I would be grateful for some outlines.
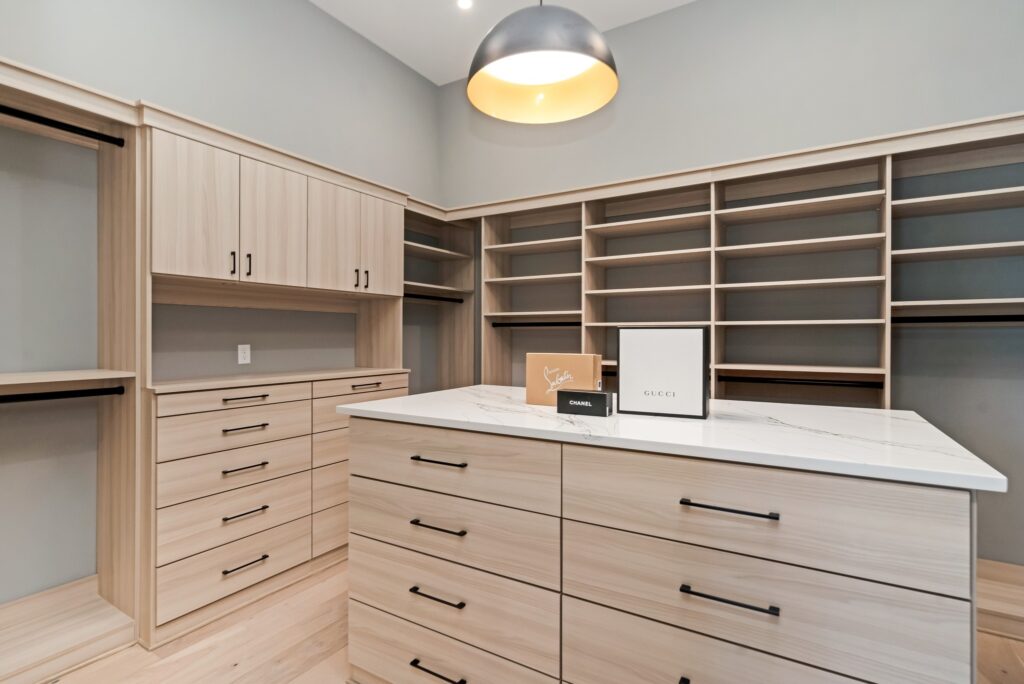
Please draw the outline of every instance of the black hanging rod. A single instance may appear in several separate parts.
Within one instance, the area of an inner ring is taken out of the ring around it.
[[[110,387],[42,392],[0,395],[0,404],[7,403],[26,402],[102,396],[117,395],[123,395],[125,391],[123,386]]]
[[[11,107],[0,103],[0,114],[5,115],[63,131],[120,147],[124,147],[125,143],[124,139],[95,131],[47,117]]]
[[[405,293],[403,298],[454,303],[463,303],[464,299],[463,298],[413,293]]]
[[[883,381],[861,380],[822,379],[802,378],[784,378],[749,376],[731,376],[719,375],[719,381],[758,384],[801,385],[857,388],[880,389],[884,387]]]
[[[977,315],[946,315],[924,316],[903,316],[893,317],[892,322],[896,324],[907,323],[933,323],[937,324],[948,323],[989,323],[1012,322],[1024,322],[1024,314],[979,314]]]
[[[505,321],[494,321],[491,325],[495,328],[508,328],[527,327],[531,328],[546,327],[581,327],[581,322],[564,322],[550,321],[528,322],[513,321],[509,322]]]

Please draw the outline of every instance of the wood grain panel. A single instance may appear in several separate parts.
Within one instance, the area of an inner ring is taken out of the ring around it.
[[[362,277],[360,258],[360,193],[310,177],[308,184],[308,232],[307,287],[351,292],[361,291]]]
[[[324,380],[313,382],[313,398],[353,394],[403,388],[408,387],[409,372],[385,374]]]
[[[313,432],[321,432],[331,430],[336,430],[349,427],[350,416],[337,413],[336,409],[339,405],[384,399],[408,395],[408,388],[381,391],[334,397],[323,397],[313,400]]]
[[[157,399],[157,416],[162,417],[258,405],[263,405],[311,399],[311,383],[299,383],[265,385],[160,395]]]
[[[258,406],[203,413],[161,418],[157,419],[157,461],[162,462],[207,453],[289,438],[311,433],[311,405],[309,401],[301,401],[265,406]]]
[[[312,438],[312,466],[315,468],[330,464],[349,460],[350,436],[350,429],[340,429],[314,434]]]
[[[340,462],[334,464],[320,467],[312,470],[312,495],[313,511],[316,512],[345,503],[349,501],[349,462]]]
[[[316,557],[347,544],[348,540],[349,516],[349,504],[345,503],[313,514],[312,529],[312,555]]]
[[[360,237],[361,266],[364,275],[363,292],[399,296],[403,295],[404,251],[404,210],[401,205],[368,195],[361,195],[360,200],[360,218],[362,230]]]
[[[245,157],[240,162],[240,280],[245,281],[305,287],[307,283],[307,176]]]

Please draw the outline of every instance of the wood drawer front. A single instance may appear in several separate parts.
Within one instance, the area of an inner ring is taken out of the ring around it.
[[[405,373],[396,373],[349,378],[315,381],[313,383],[313,397],[315,398],[363,393],[403,388],[407,388],[409,375]]]
[[[342,462],[317,468],[312,471],[312,503],[314,512],[323,510],[349,501],[349,462]]]
[[[677,684],[685,676],[695,684],[853,684],[850,679],[673,627],[565,596],[562,605],[563,625],[562,678],[574,684],[622,684],[626,682]]]
[[[563,447],[563,512],[567,518],[708,546],[964,598],[971,596],[971,517],[969,492],[836,476],[573,445]],[[779,513],[779,520],[681,505],[681,497],[696,503],[761,514]]]
[[[345,503],[313,514],[312,519],[312,555],[316,557],[348,543],[349,517],[349,504]]]
[[[970,602],[630,533],[564,521],[563,589],[565,593],[862,679],[873,681],[926,682],[969,682],[971,669],[971,606]],[[693,591],[749,605],[749,609],[682,592],[681,585],[688,585]],[[752,609],[778,607],[778,617]]]
[[[310,466],[310,436],[302,436],[294,438],[162,463],[156,466],[158,508],[172,505],[307,470]]]
[[[353,477],[350,482],[353,532],[412,549],[448,560],[556,590],[560,588],[560,519],[552,517],[361,478]],[[425,525],[442,528],[452,534],[432,529]],[[461,536],[454,533],[465,531]]]
[[[457,682],[461,679],[473,684],[556,684],[557,680],[476,648],[350,599],[349,604],[349,650],[353,681],[359,684],[438,684],[443,680],[411,665],[415,659],[420,666]]]
[[[311,524],[310,518],[306,517],[156,569],[156,623],[162,624],[309,560]],[[226,575],[222,573],[226,570],[235,570]]]
[[[230,409],[219,411],[162,418],[157,419],[157,461],[161,462],[309,434],[311,417],[309,400],[264,406]]]
[[[554,676],[559,675],[560,627],[560,598],[559,594],[356,535],[352,535],[350,546],[350,596],[385,611]],[[444,604],[427,596],[449,601],[457,606]],[[421,593],[410,591],[415,586]]]
[[[310,473],[306,471],[289,476],[158,510],[156,514],[157,565],[161,566],[311,514]]]
[[[314,434],[312,440],[312,466],[315,468],[333,463],[349,460],[350,431],[345,429]]]
[[[561,445],[557,443],[422,426],[361,419],[355,419],[351,429],[354,442],[359,446],[353,451],[352,466],[354,474],[459,496],[526,509],[558,516],[561,512]]]
[[[162,417],[251,406],[256,406],[311,399],[311,382],[211,390],[161,395],[157,397],[157,416]]]
[[[375,392],[369,392],[345,396],[337,396],[317,398],[313,400],[313,431],[317,433],[330,430],[335,430],[349,427],[350,416],[337,413],[336,408],[339,405],[364,402],[403,396],[408,394],[408,388],[395,389]]]

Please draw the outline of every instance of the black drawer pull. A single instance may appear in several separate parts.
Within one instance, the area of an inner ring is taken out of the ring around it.
[[[439,673],[426,668],[420,664],[421,662],[419,658],[414,658],[410,663],[411,666],[450,684],[469,684],[465,678],[461,678],[458,680],[451,679]]]
[[[222,433],[226,434],[240,431],[256,429],[264,429],[268,427],[269,423],[265,422],[263,423],[233,428],[222,429]]]
[[[365,279],[364,289],[368,289],[369,287],[369,271],[364,269]]]
[[[382,381],[378,381],[374,382],[359,384],[354,384],[351,386],[353,390],[360,389],[380,387],[382,385]]]
[[[469,531],[462,529],[464,530],[455,531],[422,523],[418,518],[410,521],[410,524],[455,536],[463,537],[467,535]]]
[[[253,469],[266,467],[270,463],[267,461],[262,461],[262,462],[241,467],[230,469],[222,470],[222,475],[226,476],[235,473]]]
[[[263,513],[271,507],[268,505],[263,505],[263,506],[235,515],[222,517],[222,521],[226,523],[227,522],[257,513]]]
[[[469,466],[467,462],[458,463],[435,460],[423,457],[417,454],[410,457],[410,460],[418,462],[440,465],[458,468],[465,468]]]
[[[236,274],[237,270],[237,256],[236,251],[230,251],[231,261],[231,267],[230,274],[232,275]]]
[[[231,569],[226,570],[222,570],[222,575],[226,576],[241,570],[257,564],[269,559],[269,554],[264,553],[258,558],[249,562]]]
[[[691,684],[691,682],[690,678],[683,676],[684,677],[680,677],[678,684]]]
[[[360,269],[356,268],[355,271],[356,281],[354,286],[357,288],[359,287],[360,279],[359,277],[360,273]]]
[[[226,403],[242,401],[261,400],[266,400],[271,395],[267,394],[261,394],[257,395],[253,395],[237,397],[228,397],[222,398],[222,403]]]
[[[467,604],[463,600],[456,603],[428,594],[420,590],[419,586],[414,586],[409,589],[410,593],[414,594],[457,609],[461,610],[465,608]]]
[[[679,504],[690,507],[712,510],[734,514],[765,519],[776,520],[781,520],[781,514],[776,512],[762,513],[748,511],[692,502],[689,498],[680,498]]]
[[[700,592],[694,591],[689,584],[682,584],[679,591],[682,593],[726,604],[750,610],[775,616],[780,616],[782,610],[778,607],[773,605],[766,608],[736,601]]]

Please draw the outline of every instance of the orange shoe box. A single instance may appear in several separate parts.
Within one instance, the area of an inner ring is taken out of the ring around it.
[[[585,390],[600,390],[602,378],[601,372],[602,356],[595,354],[534,353],[526,353],[526,403],[530,404],[556,406],[557,400],[557,390],[562,389]]]

